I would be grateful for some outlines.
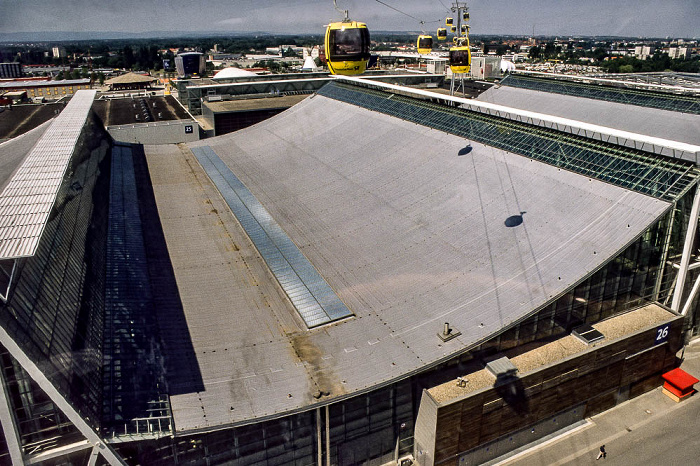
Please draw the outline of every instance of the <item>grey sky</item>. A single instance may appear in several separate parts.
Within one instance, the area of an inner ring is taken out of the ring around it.
[[[0,0],[0,32],[58,31],[109,31],[132,32],[157,31],[229,31],[233,34],[240,32],[261,31],[287,33],[321,33],[324,24],[341,18],[334,8],[331,0],[16,0]],[[700,0],[553,0],[475,0],[466,3],[470,6],[472,34],[501,34],[530,35],[534,27],[537,35],[608,35],[658,37],[700,37]],[[372,0],[338,0],[339,7],[349,10],[351,18],[366,22],[371,30],[420,30],[419,22]],[[427,22],[444,19],[452,0],[383,0],[384,2]],[[425,25],[426,30],[433,31],[439,24],[433,22]]]

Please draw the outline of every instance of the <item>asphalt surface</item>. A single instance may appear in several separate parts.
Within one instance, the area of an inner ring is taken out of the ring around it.
[[[590,418],[587,424],[576,429],[535,446],[499,463],[510,466],[555,465],[581,465],[593,463],[611,465],[635,465],[650,464],[683,465],[700,464],[700,436],[697,431],[700,414],[700,394],[696,394],[678,404],[662,393],[660,387],[621,404],[612,409]],[[700,379],[700,339],[695,339],[686,348],[681,368]],[[608,456],[596,462],[600,445],[604,445]]]

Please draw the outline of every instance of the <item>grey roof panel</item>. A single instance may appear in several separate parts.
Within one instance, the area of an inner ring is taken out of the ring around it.
[[[194,148],[193,152],[202,166],[219,190],[234,214],[256,247],[306,324],[310,328],[352,316],[352,312],[343,304],[305,257],[254,196],[236,176],[208,146]],[[316,291],[311,291],[309,286],[313,286]]]
[[[213,186],[200,181],[206,178],[191,155],[175,146],[147,148],[149,169],[195,352],[202,372],[205,392],[171,396],[178,431],[242,422],[310,407],[319,402],[311,396],[316,389],[331,392],[330,399],[392,381],[468,348],[541,307],[606,262],[671,207],[669,203],[474,142],[470,154],[457,155],[468,142],[456,136],[317,95],[258,125],[224,136],[188,145],[194,148],[208,145],[227,164],[356,317],[307,331],[261,260]],[[462,335],[444,344],[437,336],[446,321]],[[505,218],[524,212],[521,226],[505,227]]]
[[[548,114],[625,131],[696,145],[700,145],[700,115],[638,106],[520,88],[505,86],[493,86],[476,98],[480,101]]]

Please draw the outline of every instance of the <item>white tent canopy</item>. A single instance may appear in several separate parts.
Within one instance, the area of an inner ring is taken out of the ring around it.
[[[302,71],[307,72],[317,72],[318,68],[314,60],[311,56],[307,56],[304,62],[302,69]]]
[[[256,73],[242,69],[234,67],[229,67],[221,70],[214,75],[212,79],[223,79],[240,77],[251,76],[256,76]]]

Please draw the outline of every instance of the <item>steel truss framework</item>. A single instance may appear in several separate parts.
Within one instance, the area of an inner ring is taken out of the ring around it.
[[[594,99],[653,108],[690,113],[700,114],[700,97],[678,95],[669,93],[655,92],[648,90],[640,90],[577,82],[551,79],[517,74],[511,74],[502,80],[501,84],[507,86]]]
[[[334,82],[321,89],[319,94],[427,126],[521,155],[590,177],[667,201],[678,199],[692,186],[700,171],[693,163],[657,156],[647,152],[568,133],[495,116],[442,105],[372,89]]]
[[[85,441],[43,453],[35,458],[23,454],[20,447],[16,423],[12,415],[6,394],[6,385],[4,380],[0,381],[3,385],[3,394],[0,398],[0,404],[5,404],[0,409],[0,419],[13,462],[19,464],[30,464],[62,456],[88,448],[92,448],[90,464],[95,464],[100,454],[106,462],[112,466],[127,465],[110,445],[106,443],[59,391],[39,368],[6,331],[0,325],[0,342],[52,401],[79,431],[85,437]]]

